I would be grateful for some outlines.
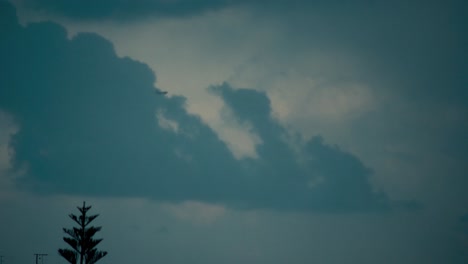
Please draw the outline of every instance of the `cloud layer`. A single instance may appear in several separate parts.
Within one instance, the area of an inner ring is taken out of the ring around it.
[[[184,201],[193,200],[222,204],[242,208],[262,208],[290,210],[347,211],[363,211],[387,209],[391,205],[384,194],[374,190],[369,181],[372,172],[358,158],[326,143],[318,136],[305,143],[299,136],[291,136],[271,115],[270,101],[265,94],[251,89],[234,89],[227,84],[211,87],[212,91],[220,96],[240,123],[248,123],[254,134],[258,135],[262,143],[256,146],[258,158],[236,159],[224,143],[199,117],[186,113],[184,97],[174,96],[169,97],[156,94],[153,85],[156,77],[147,66],[131,59],[117,57],[110,42],[95,34],[80,34],[69,40],[63,27],[50,22],[30,24],[24,28],[18,24],[13,7],[2,2],[0,54],[3,59],[0,65],[0,109],[12,115],[20,130],[11,139],[10,146],[14,153],[12,161],[15,173],[24,173],[17,181],[19,187],[44,193],[67,193],[112,196],[146,197],[163,201]]]
[[[233,4],[228,0],[207,0],[203,1],[191,0],[174,1],[160,0],[145,1],[139,0],[134,1],[128,0],[121,0],[117,1],[107,0],[97,2],[93,1],[83,1],[51,0],[41,1],[33,0],[21,1],[26,6],[37,10],[41,10],[50,13],[66,16],[75,19],[95,20],[106,19],[111,19],[124,20],[140,18],[150,16],[159,16],[163,17],[176,16],[188,16],[200,14],[206,11],[215,10]]]

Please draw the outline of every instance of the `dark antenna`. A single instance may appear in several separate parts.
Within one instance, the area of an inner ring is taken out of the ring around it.
[[[49,254],[37,253],[35,254],[34,253],[35,257],[36,262],[34,263],[39,264],[43,264],[44,262],[43,260],[45,255],[46,256]],[[39,263],[39,260],[41,260],[41,262]]]

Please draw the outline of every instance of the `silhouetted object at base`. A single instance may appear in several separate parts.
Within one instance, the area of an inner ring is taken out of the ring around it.
[[[70,213],[69,217],[78,224],[78,227],[74,227],[71,229],[63,228],[63,230],[68,236],[62,239],[73,249],[59,249],[57,252],[71,264],[93,264],[108,254],[106,251],[98,251],[96,247],[103,239],[93,239],[93,237],[97,232],[101,230],[101,227],[88,226],[98,215],[87,216],[86,213],[92,207],[90,206],[86,207],[84,201],[82,207],[77,207],[81,213],[80,217]]]
[[[156,94],[163,95],[165,95],[169,92],[167,91],[156,90],[156,92],[155,90]]]

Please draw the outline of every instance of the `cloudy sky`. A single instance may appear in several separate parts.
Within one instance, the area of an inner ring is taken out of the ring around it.
[[[0,254],[5,264],[34,262],[34,253],[47,253],[44,263],[67,263],[59,257],[56,249],[67,246],[62,240],[62,227],[72,227],[72,221],[66,216],[85,200],[100,217],[94,222],[104,228],[98,235],[104,239],[99,248],[110,253],[98,263],[236,264],[371,263],[425,264],[468,263],[468,6],[462,1],[357,1],[253,0],[154,0],[142,1],[0,0]]]

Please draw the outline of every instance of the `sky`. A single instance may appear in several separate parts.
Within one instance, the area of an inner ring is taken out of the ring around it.
[[[0,253],[5,264],[35,262],[34,253],[46,253],[43,263],[66,263],[56,251],[65,247],[62,228],[74,225],[68,217],[85,200],[99,216],[94,223],[104,228],[96,235],[104,239],[98,248],[109,253],[98,263],[165,263],[169,264],[196,263],[296,264],[311,263],[407,264],[468,263],[468,255],[468,75],[468,6],[462,1],[335,1],[275,0],[271,1],[185,0],[120,1],[0,0]]]

